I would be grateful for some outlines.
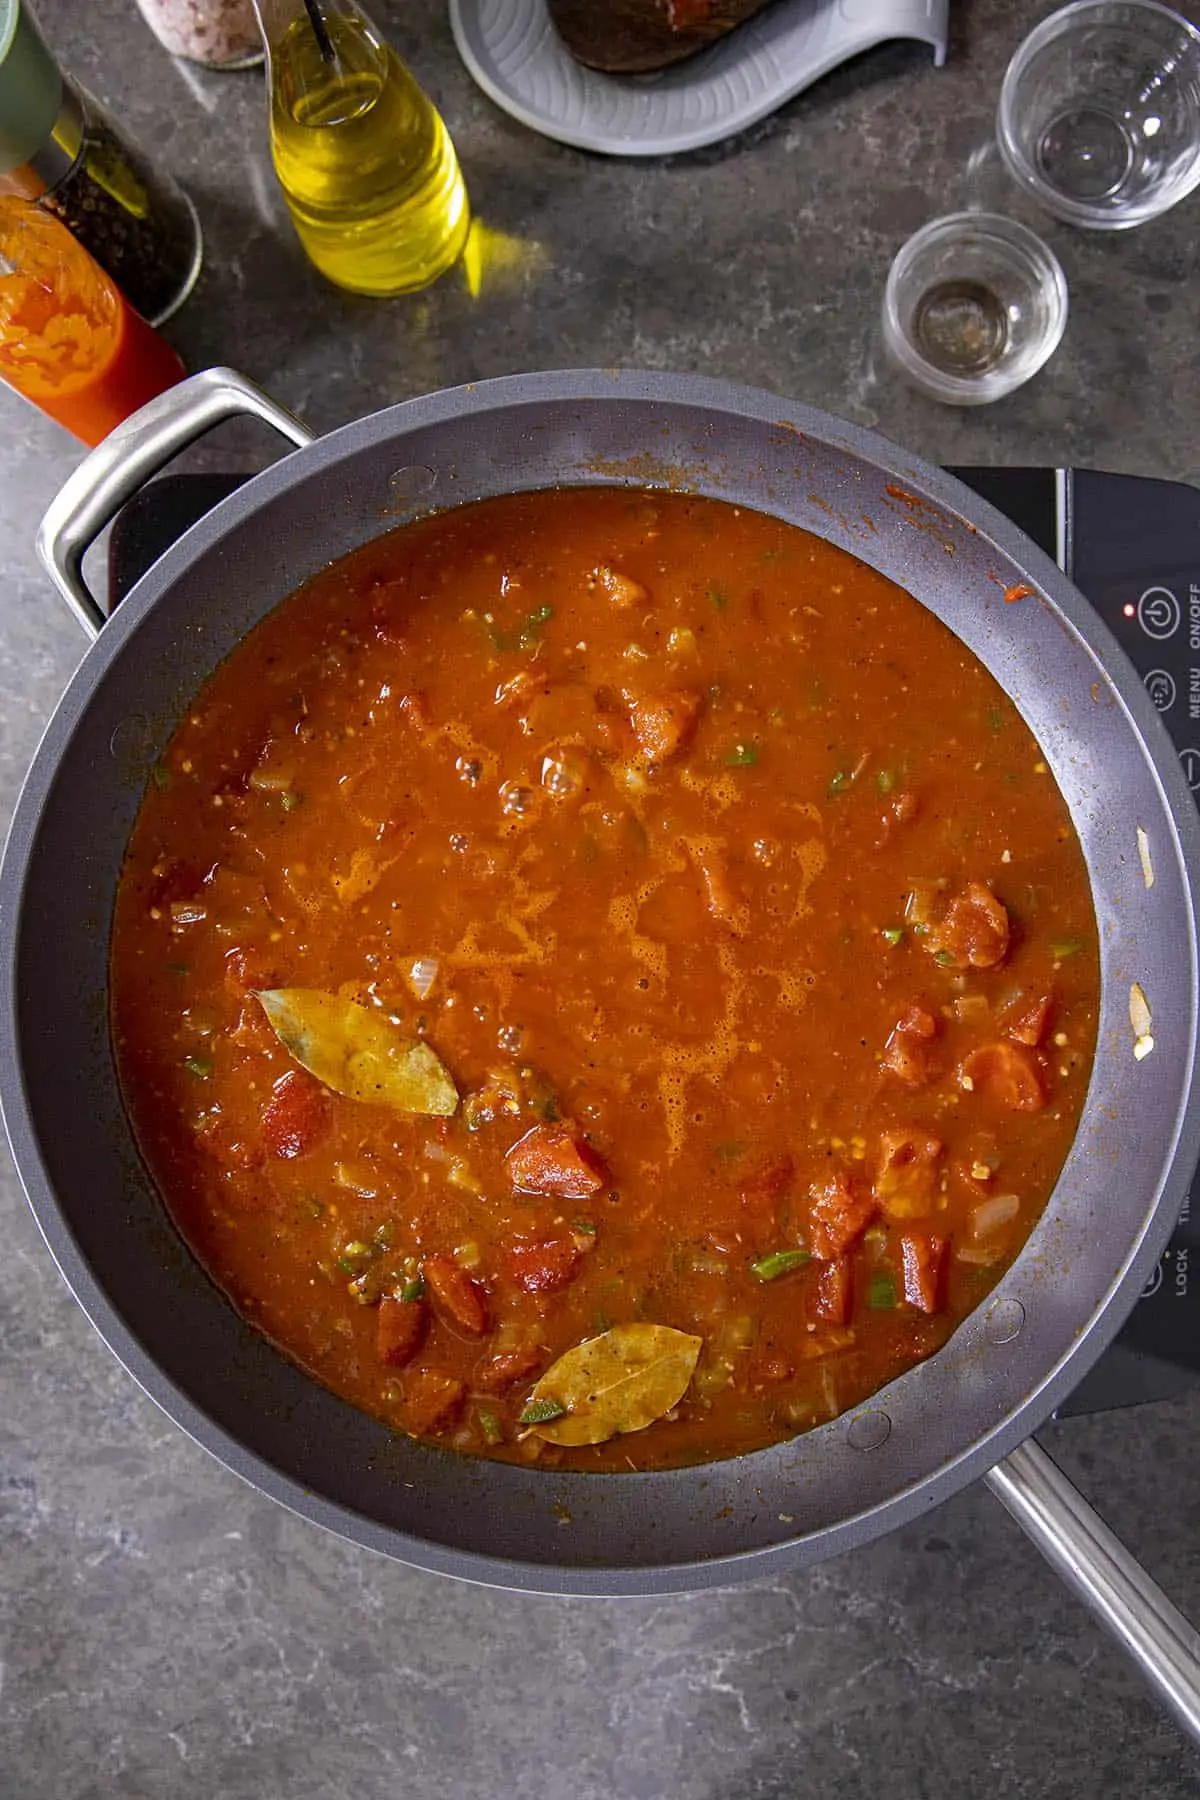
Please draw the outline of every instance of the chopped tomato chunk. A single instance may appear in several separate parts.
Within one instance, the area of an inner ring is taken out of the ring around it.
[[[912,822],[920,813],[920,803],[916,794],[906,790],[894,795],[882,813],[880,833],[876,840],[876,847],[881,848],[891,842],[894,834],[899,828]]]
[[[906,1303],[927,1314],[939,1311],[948,1239],[928,1234],[911,1232],[903,1234],[900,1243],[904,1298]]]
[[[1005,1015],[1002,1027],[1006,1036],[1031,1048],[1037,1048],[1044,1038],[1053,1004],[1052,997],[1048,994],[1032,996],[1022,996]]]
[[[473,1385],[483,1393],[502,1393],[530,1375],[539,1367],[543,1359],[541,1350],[536,1344],[530,1342],[513,1350],[498,1354],[482,1365],[475,1374]]]
[[[743,906],[732,886],[722,857],[715,850],[707,849],[696,855],[695,860],[703,885],[707,910],[721,924],[734,924]]]
[[[942,1143],[938,1138],[918,1130],[896,1129],[882,1132],[874,1185],[874,1191],[884,1211],[893,1219],[918,1216],[931,1210],[937,1189]]]
[[[957,968],[991,968],[1002,962],[1009,948],[1010,929],[1007,909],[983,883],[972,881],[952,899],[943,918],[924,939],[925,946],[940,964]]]
[[[274,1156],[284,1159],[293,1159],[309,1154],[328,1134],[333,1124],[333,1111],[329,1095],[323,1086],[302,1069],[291,1069],[276,1081],[262,1116],[262,1135],[265,1145]]]
[[[615,607],[624,609],[648,600],[648,592],[642,584],[607,565],[600,565],[593,571],[590,585],[594,585]]]
[[[827,1260],[836,1258],[849,1248],[870,1222],[877,1210],[876,1200],[870,1194],[854,1194],[844,1176],[839,1173],[819,1188],[813,1189],[813,1203],[811,1209],[810,1245],[815,1256]]]
[[[377,1352],[381,1362],[390,1367],[404,1367],[415,1354],[423,1337],[428,1320],[427,1306],[421,1301],[405,1301],[386,1296],[381,1302],[378,1310],[376,1340]]]
[[[980,1046],[964,1059],[959,1070],[960,1084],[979,1093],[996,1105],[1010,1111],[1036,1111],[1045,1104],[1045,1096],[1035,1054],[1030,1048],[1018,1043],[999,1041]]]
[[[598,1192],[605,1184],[605,1175],[597,1157],[572,1125],[547,1123],[531,1129],[508,1150],[505,1160],[514,1189],[520,1192],[552,1194],[562,1198],[581,1199]]]
[[[569,1238],[556,1238],[530,1243],[513,1243],[507,1253],[508,1265],[517,1284],[530,1294],[554,1292],[569,1284],[578,1271],[582,1254],[577,1245]]]
[[[630,706],[630,719],[640,752],[650,763],[660,763],[679,753],[690,740],[702,705],[702,695],[690,690],[677,690],[660,696],[635,700]]]
[[[756,1168],[748,1172],[739,1185],[738,1196],[741,1207],[749,1222],[759,1231],[774,1237],[779,1229],[779,1203],[791,1187],[794,1177],[794,1164],[790,1155],[783,1155],[763,1162]]]
[[[464,1383],[435,1368],[420,1368],[405,1380],[401,1404],[401,1420],[406,1430],[417,1435],[425,1435],[449,1424],[461,1406],[466,1392]]]
[[[844,1326],[849,1321],[852,1287],[852,1272],[849,1256],[840,1256],[819,1265],[817,1276],[815,1310],[819,1318],[833,1325]]]
[[[226,953],[224,962],[225,972],[224,985],[229,992],[236,995],[250,990],[269,989],[277,985],[276,967],[264,950],[251,948],[233,948]]]
[[[929,1081],[937,1071],[931,1046],[937,1030],[937,1022],[933,1015],[921,1007],[913,1005],[901,1016],[887,1039],[881,1061],[881,1068],[895,1075],[907,1085],[917,1088]]]
[[[488,1327],[488,1312],[484,1290],[449,1258],[434,1257],[424,1261],[423,1272],[437,1315],[441,1321],[469,1336],[482,1336]]]

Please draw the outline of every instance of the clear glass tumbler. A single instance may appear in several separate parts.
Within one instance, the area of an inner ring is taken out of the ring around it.
[[[882,329],[888,355],[914,386],[943,403],[964,406],[992,402],[1014,391],[1042,367],[1061,340],[1067,318],[1067,286],[1060,264],[1042,240],[1024,225],[999,215],[966,212],[933,220],[904,244],[891,265],[883,302]]]
[[[1037,25],[1013,56],[1004,77],[997,118],[998,145],[1011,174],[1053,215],[1076,226],[1110,229],[1129,228],[1161,214],[1200,184],[1200,30],[1156,0],[1076,0]]]

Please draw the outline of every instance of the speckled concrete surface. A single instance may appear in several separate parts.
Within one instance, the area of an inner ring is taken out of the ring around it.
[[[166,1422],[104,1350],[57,1279],[6,1162],[0,1180],[0,1788],[2,1800],[233,1800],[530,1795],[552,1800],[766,1800],[803,1795],[1060,1800],[1083,1793],[1174,1800],[1197,1792],[1200,1764],[988,1495],[974,1490],[887,1542],[792,1580],[660,1601],[554,1602],[481,1591],[408,1571],[342,1544],[254,1495]],[[1046,225],[1071,281],[1072,315],[1063,349],[1034,385],[985,414],[953,414],[908,393],[880,369],[873,324],[888,259],[903,237],[927,218],[972,199],[1014,201],[984,150],[1004,59],[1043,7],[1020,0],[955,5],[951,61],[941,73],[907,46],[875,52],[730,145],[658,165],[606,162],[536,139],[494,109],[459,66],[439,0],[393,0],[374,9],[440,101],[458,141],[478,211],[497,237],[477,296],[457,272],[420,299],[384,305],[340,297],[308,269],[291,238],[265,162],[257,77],[184,74],[146,36],[130,0],[42,0],[46,31],[67,62],[189,183],[203,215],[209,256],[198,292],[169,330],[192,365],[232,360],[321,428],[436,385],[533,367],[621,363],[719,373],[814,401],[950,462],[1063,461],[1200,480],[1200,196],[1129,237],[1084,237]],[[77,452],[55,428],[0,391],[0,786],[6,811],[54,699],[83,646],[33,564],[32,530]],[[1181,1402],[1049,1428],[1043,1438],[1180,1603],[1199,1619],[1200,1395]],[[194,466],[257,466],[268,440],[227,430],[191,459]]]

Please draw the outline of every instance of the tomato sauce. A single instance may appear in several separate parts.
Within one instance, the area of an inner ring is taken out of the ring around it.
[[[112,1028],[126,1101],[142,1152],[181,1231],[236,1307],[320,1381],[400,1429],[471,1453],[591,1469],[664,1466],[745,1452],[826,1421],[938,1349],[1017,1254],[1050,1194],[1079,1120],[1095,1042],[1099,984],[1096,930],[1084,862],[1063,800],[1032,735],[984,667],[931,613],[859,561],[793,526],[710,499],[593,487],[492,499],[403,527],[321,572],[248,635],[198,695],[147,789],[119,889],[112,949]]]

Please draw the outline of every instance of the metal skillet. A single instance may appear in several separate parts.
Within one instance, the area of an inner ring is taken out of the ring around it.
[[[263,1492],[354,1541],[426,1568],[501,1586],[575,1595],[667,1592],[755,1577],[847,1551],[913,1519],[981,1476],[1138,1664],[1184,1728],[1200,1741],[1200,1640],[1030,1437],[1109,1343],[1137,1299],[1167,1240],[1200,1149],[1197,1054],[1200,822],[1171,745],[1135,673],[1088,603],[1020,531],[951,477],[850,424],[759,392],[690,376],[574,371],[513,377],[418,398],[318,439],[235,373],[210,369],[151,403],[87,458],[45,516],[38,550],[93,642],[50,723],[20,798],[0,873],[0,1090],[15,1160],[52,1255],[97,1330],[147,1392],[194,1438]],[[794,1440],[731,1462],[623,1477],[541,1472],[447,1455],[396,1435],[317,1385],[242,1321],[185,1248],[139,1159],[121,1103],[107,1024],[108,939],[120,863],[149,771],[190,699],[239,638],[316,569],[416,513],[520,489],[592,483],[678,486],[769,512],[848,549],[927,604],[986,663],[1036,733],[1070,808],[1090,874],[1101,944],[1102,1006],[1096,1061],[1081,1127],[1046,1212],[1014,1266],[941,1352],[851,1413]],[[136,488],[209,427],[239,413],[271,422],[296,448],[223,502],[163,555],[108,622],[81,575],[84,549]],[[1153,1052],[1135,1059],[1129,992],[1137,982],[1151,1007]],[[1139,827],[1151,858],[1152,886],[1138,850]],[[1005,589],[1029,589],[1021,605],[1005,605]]]

